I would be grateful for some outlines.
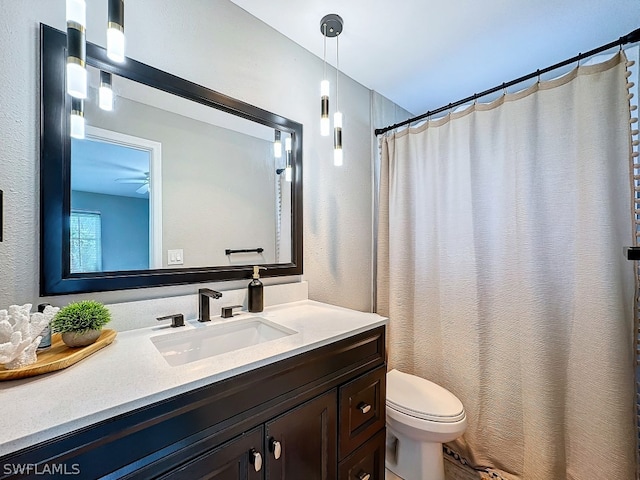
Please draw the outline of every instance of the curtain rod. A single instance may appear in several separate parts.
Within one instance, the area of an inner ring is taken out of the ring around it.
[[[527,80],[538,77],[543,74],[574,63],[602,52],[614,47],[636,42],[640,41],[640,27],[617,40],[601,46],[585,53],[580,53],[576,56],[546,68],[538,70],[526,75],[484,91],[465,98],[409,119],[381,129],[375,129],[376,136],[417,121],[422,120],[436,114],[441,113],[485,96],[518,84]]]

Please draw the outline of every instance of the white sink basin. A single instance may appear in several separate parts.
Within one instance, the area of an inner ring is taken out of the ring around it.
[[[168,363],[172,366],[181,365],[263,343],[298,333],[293,330],[283,327],[261,317],[249,317],[215,325],[209,325],[199,328],[152,337],[151,341]]]

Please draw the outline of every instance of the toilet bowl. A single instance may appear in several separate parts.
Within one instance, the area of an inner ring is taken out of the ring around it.
[[[442,444],[454,440],[464,433],[467,425],[466,415],[462,404],[458,398],[446,389],[434,383],[419,377],[401,372],[394,369],[387,373],[386,423],[387,427],[386,455],[385,466],[391,472],[404,480],[444,480],[444,465]]]

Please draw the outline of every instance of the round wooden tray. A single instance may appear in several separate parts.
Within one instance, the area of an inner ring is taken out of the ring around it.
[[[37,353],[37,362],[22,368],[10,370],[6,369],[3,365],[0,365],[0,381],[8,380],[12,380],[34,376],[62,369],[74,364],[113,342],[117,334],[116,330],[103,329],[99,338],[92,344],[85,347],[73,348],[66,346],[63,342],[59,333],[53,334],[51,348]]]

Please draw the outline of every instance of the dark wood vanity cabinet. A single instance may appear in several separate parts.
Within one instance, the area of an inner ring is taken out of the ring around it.
[[[32,476],[8,473],[8,468],[0,469],[0,478],[44,478],[37,472],[55,465],[61,465],[79,470],[79,478],[175,479],[258,480],[292,479],[323,480],[384,480],[385,394],[385,331],[383,326],[368,331],[206,386],[95,424],[0,458],[0,465],[38,465]]]

